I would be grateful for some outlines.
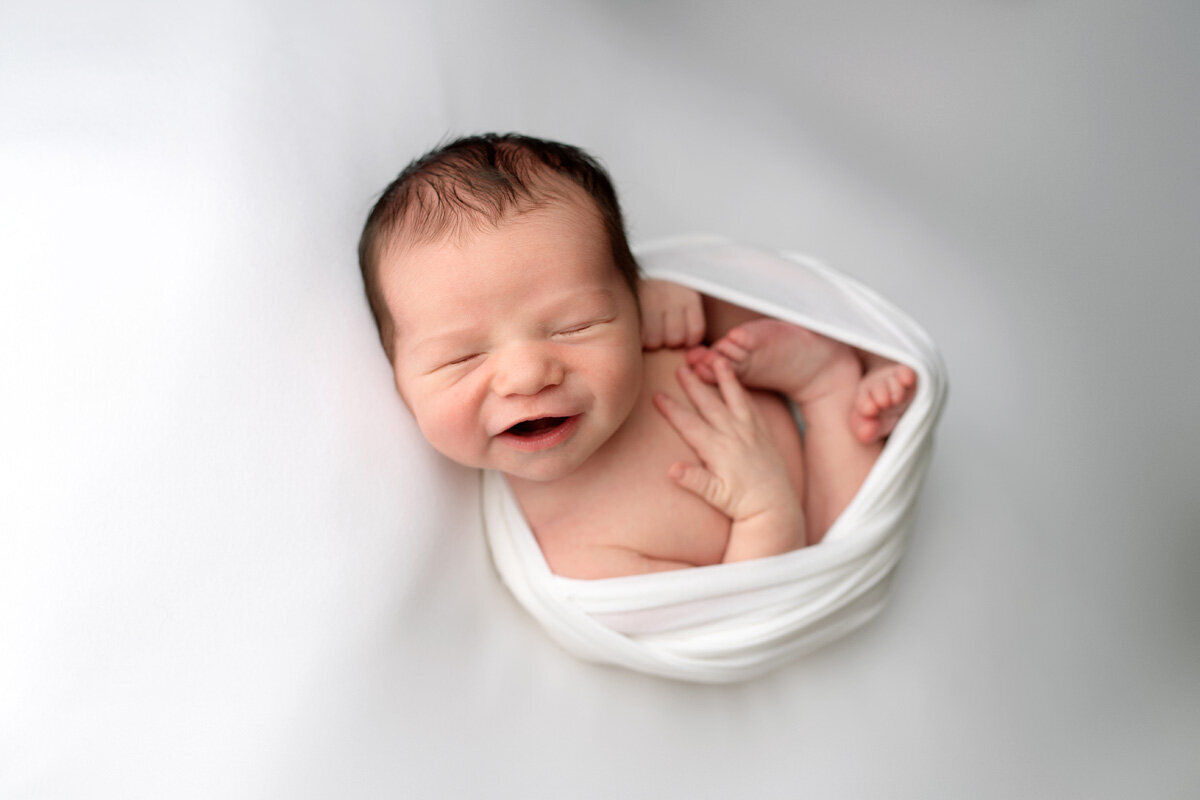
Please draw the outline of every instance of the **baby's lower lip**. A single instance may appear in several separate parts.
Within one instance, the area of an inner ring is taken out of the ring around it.
[[[506,430],[496,437],[515,449],[527,452],[534,452],[548,449],[554,447],[563,442],[573,434],[582,416],[578,414],[567,418],[560,424],[554,427],[530,436],[521,436]]]

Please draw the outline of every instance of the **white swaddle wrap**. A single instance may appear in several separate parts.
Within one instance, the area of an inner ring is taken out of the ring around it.
[[[943,363],[927,335],[902,312],[857,282],[807,257],[746,247],[718,239],[693,237],[660,242],[637,249],[638,259],[647,276],[671,280],[747,308],[794,323],[911,366],[919,375],[916,394],[858,493],[818,545],[764,559],[600,580],[572,579],[553,575],[503,475],[489,471],[483,474],[483,515],[495,567],[513,594],[559,644],[582,658],[676,679],[713,683],[743,680],[768,671],[789,658],[832,641],[866,622],[883,606],[891,573],[900,558],[911,523],[911,514],[931,451],[932,435],[947,388]]]

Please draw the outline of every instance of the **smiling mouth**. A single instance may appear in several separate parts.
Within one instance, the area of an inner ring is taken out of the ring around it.
[[[567,421],[570,417],[544,417],[523,421],[511,427],[505,432],[520,437],[531,437],[548,432],[560,426]]]
[[[548,450],[554,448],[570,439],[579,426],[582,414],[565,417],[544,417],[522,421],[503,431],[498,438],[517,450],[530,453]]]

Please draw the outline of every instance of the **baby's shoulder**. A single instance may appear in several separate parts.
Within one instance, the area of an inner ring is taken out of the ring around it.
[[[659,350],[643,351],[643,394],[659,391],[675,394],[680,392],[678,380],[676,376],[677,370],[686,364],[686,354],[684,350],[678,349],[657,349]]]

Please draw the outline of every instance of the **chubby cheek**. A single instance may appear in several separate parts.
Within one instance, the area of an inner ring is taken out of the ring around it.
[[[444,455],[467,466],[478,466],[482,454],[484,437],[480,434],[481,426],[477,407],[460,397],[449,397],[441,396],[414,403],[413,412],[422,433],[432,446]]]
[[[414,418],[424,438],[437,450],[452,460],[474,466],[470,461],[477,456],[478,444],[472,441],[472,435],[479,427],[478,408],[472,408],[471,399],[467,394],[433,386],[396,371],[395,384],[405,404]]]
[[[621,358],[611,366],[611,381],[620,405],[624,407],[626,414],[635,404],[643,386],[643,377],[644,361],[640,341],[634,347],[626,349]]]
[[[642,386],[642,376],[639,358],[636,364],[623,359],[601,364],[594,364],[591,370],[588,383],[595,402],[593,410],[596,414],[595,421],[603,425],[607,432],[606,437],[612,435],[626,422],[637,403]]]

